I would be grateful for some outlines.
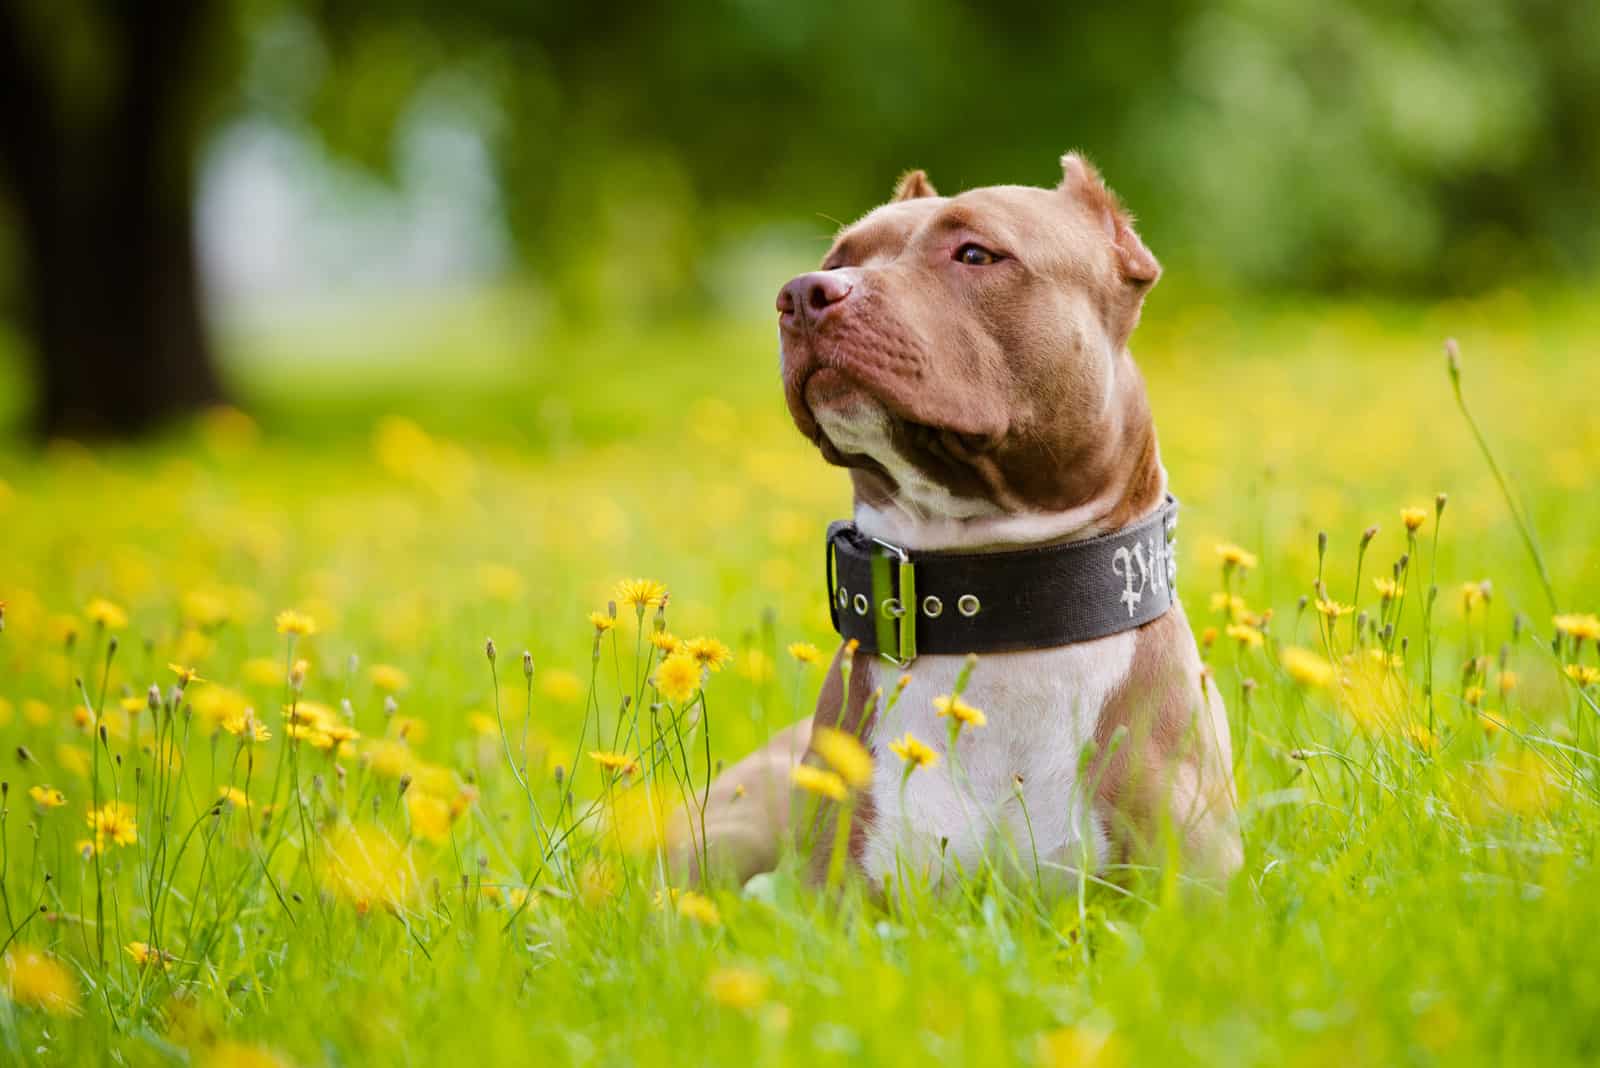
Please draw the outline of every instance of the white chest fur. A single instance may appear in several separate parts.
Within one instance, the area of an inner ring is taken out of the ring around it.
[[[1090,871],[1103,862],[1108,845],[1091,812],[1089,789],[1081,780],[1080,765],[1105,703],[1128,673],[1137,637],[1131,631],[1095,641],[1048,650],[988,655],[978,662],[964,698],[987,715],[986,726],[963,728],[954,759],[947,750],[949,721],[938,717],[932,699],[950,692],[964,658],[928,655],[913,663],[910,683],[891,712],[874,724],[869,741],[878,768],[871,788],[876,813],[867,835],[862,860],[868,875],[878,882],[898,868],[937,876],[941,859],[970,871],[985,859],[1003,868],[1017,867],[1032,879],[1035,856],[1044,882],[1058,881],[1087,866]],[[888,745],[908,731],[942,754],[939,765],[914,771],[902,785],[903,764]],[[892,693],[898,671],[881,661],[873,663],[874,685]]]

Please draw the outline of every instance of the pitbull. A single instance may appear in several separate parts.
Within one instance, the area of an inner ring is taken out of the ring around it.
[[[953,559],[974,575],[1068,547],[1098,545],[1157,516],[1170,500],[1145,387],[1127,344],[1161,268],[1096,170],[1077,153],[1068,153],[1057,187],[993,186],[942,197],[921,170],[904,175],[889,201],[840,231],[817,271],[794,277],[778,294],[783,389],[795,424],[829,463],[848,469],[854,489],[854,539],[927,568]],[[1054,645],[1028,644],[978,656],[963,698],[988,720],[962,729],[949,753],[950,725],[934,708],[968,662],[959,645],[909,658],[889,635],[878,657],[856,649],[846,683],[840,647],[812,715],[716,779],[707,813],[708,857],[742,878],[775,865],[784,836],[799,834],[822,859],[832,854],[830,813],[808,820],[789,782],[797,762],[825,763],[809,746],[816,727],[830,727],[856,734],[874,757],[874,778],[855,795],[847,858],[876,883],[896,872],[1003,861],[1046,883],[1169,855],[1175,841],[1189,869],[1224,877],[1241,865],[1229,731],[1222,700],[1206,675],[1181,604],[1172,594],[1150,618],[1123,627],[1112,595],[1110,634]],[[928,630],[960,620],[931,595],[907,605],[890,596],[869,603]],[[1023,590],[1017,597],[1031,619],[995,623],[1063,635],[1050,615],[1071,610]],[[888,744],[909,732],[944,759],[907,775]],[[830,606],[852,626],[877,625],[866,596],[829,588]],[[1129,616],[1149,574],[1143,551],[1124,558]],[[973,607],[973,636],[988,609],[963,596],[961,614]]]

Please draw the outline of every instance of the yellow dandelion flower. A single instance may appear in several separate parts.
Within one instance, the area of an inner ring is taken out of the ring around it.
[[[706,637],[697,637],[684,643],[686,652],[701,666],[713,672],[720,671],[732,658],[732,650],[717,639]]]
[[[1425,509],[1418,507],[1407,507],[1400,512],[1402,522],[1407,530],[1414,533],[1424,525],[1428,517],[1428,513]]]
[[[309,615],[293,610],[282,610],[275,618],[275,625],[278,633],[299,636],[309,636],[317,633],[317,626],[315,620]]]
[[[29,797],[42,809],[52,809],[62,807],[67,804],[67,800],[62,791],[57,788],[47,785],[35,785],[29,789]]]
[[[1280,657],[1282,665],[1291,678],[1300,685],[1315,688],[1322,688],[1331,685],[1337,676],[1334,667],[1318,654],[1299,647],[1290,647],[1282,650]]]
[[[180,614],[185,622],[201,627],[215,627],[227,621],[232,616],[227,602],[222,596],[206,590],[195,590],[183,594],[180,603]]]
[[[409,898],[417,889],[419,881],[410,850],[396,841],[383,828],[370,824],[341,822],[323,836],[324,848],[319,849],[318,878],[326,888],[364,913],[375,904],[397,904]]]
[[[225,1040],[210,1047],[201,1063],[204,1068],[293,1068],[292,1063],[272,1049],[261,1045],[247,1044],[231,1040]]]
[[[221,786],[218,791],[219,800],[224,800],[230,804],[236,809],[243,811],[252,808],[252,803],[243,790],[232,786]]]
[[[656,670],[654,680],[655,687],[672,702],[679,704],[687,702],[700,687],[702,670],[700,663],[693,657],[683,651],[667,657]]]
[[[1404,732],[1407,739],[1420,749],[1429,752],[1433,751],[1437,745],[1437,735],[1423,724],[1412,723],[1406,725]]]
[[[1265,639],[1263,633],[1254,627],[1242,624],[1230,624],[1224,629],[1227,635],[1239,642],[1242,647],[1259,648],[1263,646]]]
[[[959,696],[943,695],[934,698],[932,704],[940,717],[952,719],[963,726],[982,727],[987,723],[986,715],[979,709],[970,705]]]
[[[281,686],[286,679],[283,661],[267,657],[248,658],[241,666],[241,674],[246,682],[259,686]]]
[[[320,750],[327,750],[333,748],[334,740],[318,724],[307,722],[300,722],[296,721],[288,723],[285,727],[285,734],[287,738],[296,741],[303,741]]]
[[[1208,626],[1202,630],[1199,640],[1202,648],[1207,649],[1211,648],[1215,643],[1219,636],[1219,630],[1214,626]]]
[[[1055,1030],[1041,1036],[1038,1041],[1038,1062],[1048,1068],[1114,1068],[1126,1063],[1126,1049],[1114,1033],[1091,1027],[1068,1027]]]
[[[1508,671],[1504,671],[1499,674],[1498,681],[1498,690],[1503,697],[1516,689],[1520,680],[1519,676],[1514,672]]]
[[[1318,612],[1331,619],[1336,619],[1354,612],[1354,606],[1342,603],[1330,598],[1318,598],[1314,605]]]
[[[128,618],[124,610],[116,604],[104,598],[95,598],[85,606],[84,615],[92,622],[108,630],[120,630],[127,626]]]
[[[39,1009],[51,1015],[75,1014],[79,1007],[79,989],[71,972],[55,957],[42,950],[24,946],[16,946],[4,956],[4,981],[3,988],[11,1000],[20,1005]]]
[[[704,895],[691,890],[686,890],[676,896],[676,910],[678,914],[704,926],[712,927],[719,926],[721,922],[720,911],[712,900]]]
[[[868,751],[854,735],[829,727],[819,727],[812,737],[812,747],[849,786],[859,788],[871,783],[873,775],[873,759]]]
[[[589,613],[588,619],[597,633],[604,633],[612,629],[616,624],[616,618],[605,612],[596,611]]]
[[[889,746],[892,752],[913,769],[936,766],[941,758],[935,750],[908,732],[899,739],[892,741]]]
[[[743,1010],[755,1009],[765,1002],[770,980],[762,973],[750,967],[730,966],[719,969],[708,977],[706,985],[707,994],[717,1003],[726,1007]]]
[[[118,706],[124,711],[131,715],[144,711],[148,705],[148,697],[130,695],[119,699]]]
[[[86,818],[87,825],[94,831],[97,845],[103,846],[106,839],[119,846],[127,846],[137,843],[137,826],[134,808],[125,802],[111,800],[96,810],[91,810]]]
[[[651,632],[650,641],[655,648],[669,655],[677,651],[683,643],[680,639],[664,629]]]
[[[541,672],[540,691],[557,702],[572,703],[577,701],[585,694],[585,684],[579,676],[570,671],[559,669],[552,669]]]
[[[770,680],[774,672],[774,666],[771,658],[762,649],[753,648],[744,650],[740,655],[736,669],[741,676],[758,684]]]
[[[637,760],[624,754],[611,751],[598,750],[589,752],[589,757],[603,768],[626,775],[634,774],[640,769]]]
[[[1600,642],[1600,617],[1591,614],[1562,614],[1554,617],[1554,626],[1559,633],[1580,640],[1588,640]]]
[[[1210,610],[1214,613],[1226,612],[1231,619],[1238,621],[1248,613],[1247,603],[1243,597],[1223,591],[1217,591],[1212,594],[1209,602]]]
[[[1378,592],[1381,600],[1386,602],[1395,600],[1404,594],[1404,588],[1391,578],[1385,577],[1374,578],[1374,585]]]
[[[1481,582],[1471,582],[1463,584],[1460,590],[1463,612],[1470,614],[1474,608],[1484,603],[1489,599],[1490,589],[1490,583],[1485,580]]]
[[[173,958],[170,953],[156,949],[144,942],[134,941],[124,946],[125,950],[139,968],[153,967],[169,972]]]
[[[235,736],[248,743],[263,743],[271,740],[272,734],[269,728],[263,723],[259,721],[252,707],[230,710],[221,721],[221,727],[228,733]]]
[[[1586,665],[1570,664],[1565,666],[1564,671],[1566,675],[1581,687],[1588,687],[1600,681],[1600,667]]]
[[[412,833],[425,840],[438,844],[449,840],[453,817],[450,804],[419,789],[413,789],[407,792],[406,800]]]
[[[1480,685],[1474,685],[1466,688],[1463,693],[1463,699],[1468,706],[1474,708],[1478,707],[1482,704],[1485,694],[1485,688]]]
[[[409,677],[404,671],[392,665],[386,664],[374,664],[369,671],[369,677],[376,688],[387,693],[397,693],[407,689],[410,685]]]
[[[468,724],[473,733],[483,736],[496,736],[499,732],[499,724],[494,718],[482,713],[474,713],[468,716]]]
[[[205,681],[198,673],[197,669],[176,663],[168,663],[167,667],[177,675],[180,684],[186,687],[196,681]]]
[[[667,588],[658,581],[640,578],[620,581],[615,588],[613,598],[618,604],[634,607],[641,611],[647,608],[656,608],[666,603],[668,596]]]
[[[792,775],[794,785],[808,792],[837,801],[843,801],[849,791],[844,779],[838,773],[801,763],[794,768]]]
[[[1233,543],[1220,543],[1215,546],[1215,551],[1221,559],[1225,569],[1237,568],[1244,570],[1255,568],[1258,562],[1256,555]]]
[[[794,660],[807,665],[814,665],[820,662],[822,658],[822,652],[814,644],[806,642],[795,642],[787,645],[787,652]]]

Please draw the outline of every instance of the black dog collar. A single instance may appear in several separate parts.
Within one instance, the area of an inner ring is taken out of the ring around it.
[[[1178,502],[1169,494],[1155,514],[1114,532],[1077,542],[993,553],[914,552],[864,534],[851,522],[833,522],[827,532],[826,569],[830,612],[835,630],[845,639],[857,639],[861,647],[905,668],[919,655],[983,653],[1039,649],[1087,641],[1132,629],[1161,617],[1176,600],[1175,534]]]

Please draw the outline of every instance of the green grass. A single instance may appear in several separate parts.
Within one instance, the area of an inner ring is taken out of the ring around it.
[[[555,814],[585,716],[595,611],[622,578],[648,574],[670,586],[672,631],[720,637],[735,659],[705,685],[713,760],[733,759],[809,708],[821,676],[783,654],[788,642],[829,640],[817,566],[822,525],[847,510],[847,485],[786,425],[770,323],[687,324],[641,334],[559,335],[522,324],[513,293],[493,296],[452,317],[398,319],[355,361],[316,358],[363,347],[337,331],[237,337],[232,374],[256,421],[214,417],[141,448],[0,445],[0,737],[6,742],[5,901],[13,971],[30,951],[50,954],[78,1005],[64,1014],[30,1004],[21,978],[0,999],[0,1063],[246,1064],[266,1050],[286,1064],[885,1062],[1339,1064],[1591,1063],[1600,1053],[1600,991],[1587,934],[1600,918],[1595,714],[1549,652],[1552,614],[1494,483],[1453,405],[1439,343],[1461,337],[1467,394],[1537,526],[1564,611],[1600,608],[1594,553],[1599,316],[1578,292],[1434,306],[1236,308],[1156,299],[1137,338],[1175,491],[1184,501],[1179,580],[1196,629],[1226,623],[1209,604],[1221,581],[1214,543],[1239,542],[1261,561],[1234,589],[1271,618],[1265,650],[1220,637],[1207,656],[1232,716],[1248,861],[1224,892],[1191,885],[1168,868],[1051,902],[979,875],[953,891],[911,887],[885,904],[858,884],[819,894],[786,869],[752,893],[714,885],[715,925],[655,907],[655,864],[588,827],[547,851],[506,761],[531,706],[527,763],[542,819]],[[1408,547],[1399,512],[1427,507],[1399,628],[1408,656],[1390,676],[1354,665],[1332,689],[1300,687],[1279,664],[1285,646],[1322,647],[1314,613],[1296,610],[1317,572],[1316,532],[1329,532],[1328,590],[1350,602],[1361,530],[1376,523],[1358,601],[1380,612],[1372,582]],[[320,623],[291,653],[308,661],[303,700],[350,704],[361,739],[338,758],[287,744],[279,610],[294,607]],[[237,739],[210,724],[249,703],[274,734],[255,750],[248,794],[268,816],[206,815],[221,785],[245,785]],[[624,693],[648,699],[627,624],[604,640],[594,701],[609,732]],[[139,840],[86,862],[75,850],[95,791],[135,804]],[[122,713],[119,700],[174,682],[172,659],[201,669],[178,716]],[[105,636],[84,614],[98,596],[127,611],[108,675]],[[576,812],[617,803],[590,761],[578,760]],[[107,736],[87,776],[72,767],[97,748],[73,710],[85,702],[103,714]],[[408,675],[391,716],[369,669],[381,663]],[[150,941],[174,955],[170,971],[139,968],[123,946]],[[731,968],[752,986],[744,1008],[712,996]],[[1421,682],[1429,639],[1436,658],[1433,736]],[[483,641],[497,642],[503,741]],[[41,811],[27,791],[58,786],[68,805]],[[1462,586],[1487,579],[1491,598],[1465,612]],[[685,745],[673,766],[703,780],[699,750]],[[352,827],[382,863],[362,878]],[[509,898],[539,871],[533,903],[518,913]],[[12,426],[21,404],[13,375],[0,406]],[[1436,554],[1432,513],[1437,492],[1449,494]],[[1440,591],[1426,631],[1421,610],[1433,574]]]

